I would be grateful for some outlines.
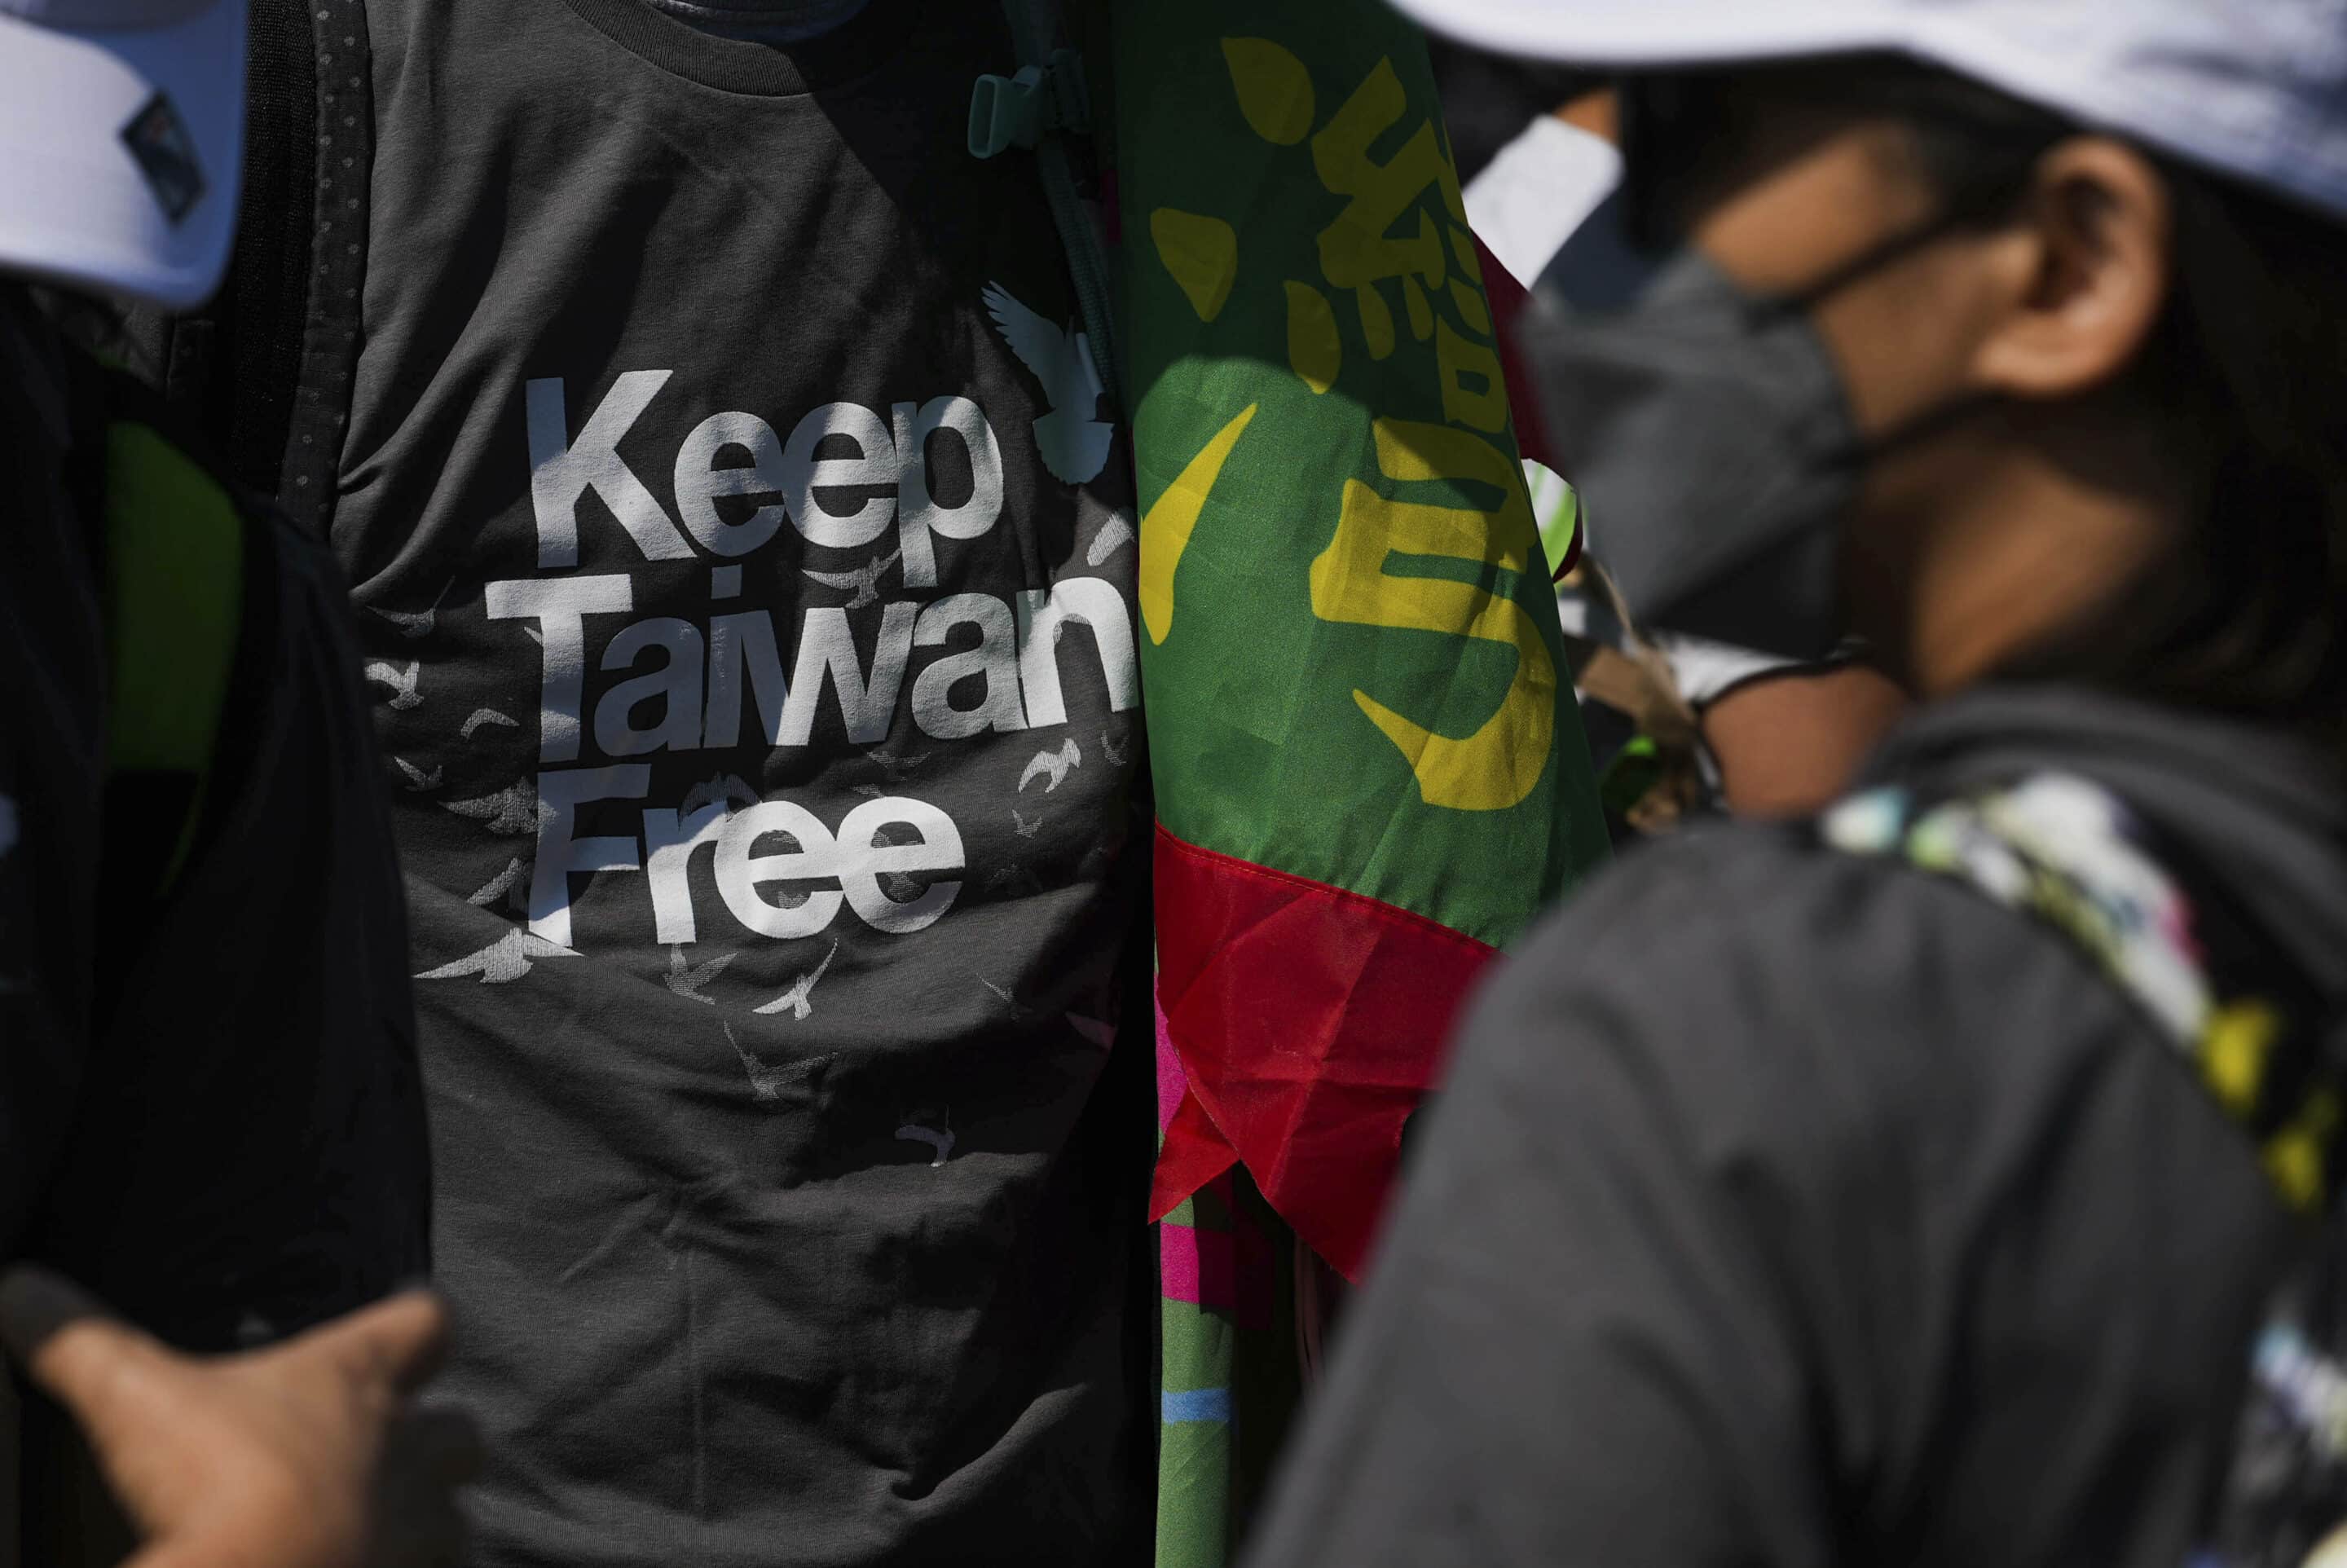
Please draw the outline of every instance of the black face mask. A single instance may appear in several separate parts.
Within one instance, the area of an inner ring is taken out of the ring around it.
[[[1632,243],[1619,191],[1591,217],[1541,280],[1537,294],[1544,309],[1525,323],[1522,346],[1539,382],[1553,451],[1589,509],[1594,546],[1642,624],[1803,660],[1829,653],[1846,630],[1839,569],[1841,526],[1870,456],[1946,422],[1944,414],[1870,446],[1858,434],[1837,369],[1808,311],[1824,298],[1945,232],[1946,221],[1895,238],[1791,300],[1749,296],[1690,246],[1658,251]]]

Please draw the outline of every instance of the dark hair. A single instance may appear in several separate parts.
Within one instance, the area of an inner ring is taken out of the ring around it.
[[[2170,702],[2229,712],[2314,732],[2337,749],[2347,742],[2347,270],[2339,265],[2347,223],[2166,156],[2149,152],[2165,175],[2173,209],[2171,291],[2162,317],[2119,393],[2140,403],[2192,485],[2186,535],[2105,611],[2013,663],[2008,674],[2090,681]],[[2038,156],[2080,127],[1973,81],[1907,65],[1901,97],[1926,171],[1957,204],[2010,200],[2024,189]]]

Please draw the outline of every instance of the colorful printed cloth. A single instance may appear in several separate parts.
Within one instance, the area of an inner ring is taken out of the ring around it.
[[[1163,1137],[1152,1213],[1165,1219],[1161,1563],[1203,1568],[1222,1563],[1299,1388],[1297,1271],[1318,1268],[1288,1233],[1348,1277],[1361,1269],[1397,1166],[1403,1125],[1434,1080],[1452,1020],[1482,965],[1606,845],[1512,423],[1497,324],[1435,100],[1422,39],[1378,0],[1315,0],[1271,9],[1232,0],[1126,0],[1112,11],[1125,342],[1140,483],[1142,663],[1154,789]]]
[[[2317,996],[2269,938],[2106,788],[2073,775],[2042,774],[1969,797],[1922,804],[1894,787],[1855,795],[1822,817],[1823,842],[1853,854],[1896,856],[1927,871],[1956,879],[2059,930],[2153,1021],[2257,1150],[2277,1196],[2299,1213],[2324,1221],[2303,1261],[2278,1290],[2253,1350],[2230,1470],[2190,1568],[2339,1568],[2347,1563],[2347,1225],[2337,1210],[2342,1110],[2337,1086],[2340,999]]]

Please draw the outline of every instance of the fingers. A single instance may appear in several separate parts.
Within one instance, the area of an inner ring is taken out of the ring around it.
[[[65,1277],[37,1266],[18,1266],[0,1277],[0,1337],[31,1373],[33,1380],[70,1409],[94,1431],[105,1428],[109,1411],[125,1398],[134,1398],[176,1359],[168,1349],[144,1333],[113,1317],[100,1301]]]
[[[53,1271],[36,1265],[19,1265],[0,1275],[0,1338],[21,1363],[30,1367],[44,1344],[58,1330],[79,1318],[110,1317],[104,1305],[79,1286]]]
[[[411,1393],[431,1378],[445,1354],[448,1330],[447,1310],[438,1296],[425,1289],[408,1290],[310,1331],[300,1339],[305,1352],[327,1357],[365,1380],[382,1383],[398,1394]]]

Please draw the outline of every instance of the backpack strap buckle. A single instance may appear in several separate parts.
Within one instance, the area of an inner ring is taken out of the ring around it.
[[[974,86],[969,122],[969,147],[972,156],[988,159],[1013,147],[1032,149],[1046,137],[1065,131],[1082,135],[1091,129],[1091,107],[1080,56],[1074,49],[1055,49],[1045,65],[1022,67],[1011,78],[991,74],[980,76]]]

